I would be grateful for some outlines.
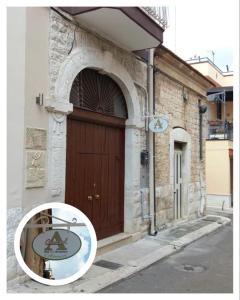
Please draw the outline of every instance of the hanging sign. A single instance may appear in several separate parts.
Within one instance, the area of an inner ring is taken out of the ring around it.
[[[164,116],[154,116],[152,121],[149,124],[149,129],[153,132],[157,133],[161,133],[165,131],[167,129],[168,125],[168,118]]]
[[[62,260],[71,257],[77,253],[80,249],[82,245],[81,240],[77,234],[69,230],[61,229],[52,229],[54,230],[49,230],[45,232],[41,233],[34,238],[32,246],[34,251],[40,256],[46,259],[53,260]]]

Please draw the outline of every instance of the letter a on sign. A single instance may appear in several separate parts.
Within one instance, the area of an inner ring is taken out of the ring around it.
[[[159,117],[158,119],[157,117],[156,123],[155,121],[154,129],[157,130],[161,130],[162,128],[162,124]]]
[[[149,124],[149,129],[153,132],[157,133],[161,133],[165,131],[167,129],[168,125],[168,118],[166,117],[155,116]]]
[[[82,243],[80,237],[75,233],[69,230],[61,229],[52,229],[54,230],[49,230],[41,233],[37,236],[35,238],[32,245],[34,251],[40,256],[47,259],[55,260],[59,260],[68,258],[76,254],[80,250]]]
[[[51,239],[47,241],[48,246],[45,249],[45,250],[50,251],[52,250],[51,246],[53,245],[57,245],[58,246],[57,250],[67,250],[65,246],[63,245],[66,243],[66,239],[65,241],[62,240],[60,235],[58,231],[55,231]]]

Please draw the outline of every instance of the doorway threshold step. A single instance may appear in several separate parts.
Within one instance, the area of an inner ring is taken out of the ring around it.
[[[121,233],[108,237],[98,241],[97,244],[97,256],[101,255],[105,253],[113,250],[129,243],[133,241],[135,239],[132,239],[133,235],[128,233]]]

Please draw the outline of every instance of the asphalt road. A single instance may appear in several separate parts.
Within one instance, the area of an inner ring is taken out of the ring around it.
[[[101,293],[233,293],[233,238],[232,225],[227,225],[216,232],[204,237],[188,246],[181,251],[161,261],[157,262],[149,267],[98,292]]]

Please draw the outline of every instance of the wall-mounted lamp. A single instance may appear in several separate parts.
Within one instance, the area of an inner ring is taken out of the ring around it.
[[[199,105],[199,113],[202,114],[206,113],[207,109],[207,105]]]
[[[41,95],[39,92],[39,96],[36,97],[36,104],[40,105],[41,107],[43,104],[43,92]]]

